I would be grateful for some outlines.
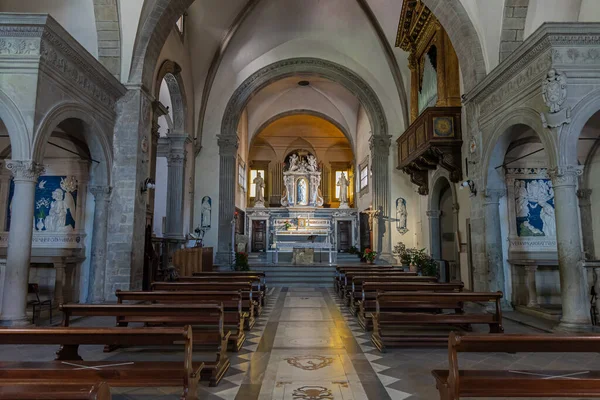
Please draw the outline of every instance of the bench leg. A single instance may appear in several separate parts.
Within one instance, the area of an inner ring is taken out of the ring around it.
[[[452,397],[448,386],[446,383],[442,383],[438,382],[436,385],[437,390],[438,389],[440,397],[440,400],[455,400],[453,396]]]
[[[59,349],[56,353],[56,357],[55,360],[62,361],[81,361],[82,359],[78,352],[78,345],[61,345]]]
[[[504,333],[504,329],[501,323],[492,323],[494,324],[489,324],[490,332],[491,333]]]

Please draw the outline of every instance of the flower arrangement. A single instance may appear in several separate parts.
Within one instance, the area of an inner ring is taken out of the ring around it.
[[[363,257],[367,262],[372,263],[373,263],[376,258],[377,254],[378,253],[369,248],[367,248],[364,250]]]
[[[401,241],[398,244],[394,246],[393,254],[400,259],[401,265],[407,265],[414,266],[419,274],[425,276],[438,276],[438,264],[430,255],[426,253],[425,249],[407,248]]]
[[[234,270],[237,271],[248,271],[249,269],[248,258],[248,254],[244,252],[236,252],[235,255],[235,259]]]
[[[283,224],[283,225],[285,229],[285,230],[289,230],[292,226],[291,222],[288,220],[286,220]]]

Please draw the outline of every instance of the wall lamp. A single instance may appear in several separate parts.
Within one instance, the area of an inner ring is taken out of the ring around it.
[[[142,183],[141,188],[141,192],[142,194],[146,192],[151,189],[155,189],[156,185],[154,180],[150,178],[146,178],[144,182]]]
[[[477,190],[475,187],[475,183],[471,180],[465,180],[467,181],[463,181],[460,185],[460,189],[468,187],[470,191],[470,196],[472,197],[477,195]]]

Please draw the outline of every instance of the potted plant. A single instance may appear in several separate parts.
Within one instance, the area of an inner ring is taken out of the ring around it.
[[[292,226],[292,224],[287,220],[283,223],[285,230],[289,230]]]
[[[234,268],[232,268],[236,271],[249,271],[248,256],[248,254],[244,252],[236,252],[235,255],[235,261]]]
[[[370,248],[366,248],[363,254],[363,258],[365,259],[368,264],[374,264],[375,258],[376,260],[377,253],[371,249]]]

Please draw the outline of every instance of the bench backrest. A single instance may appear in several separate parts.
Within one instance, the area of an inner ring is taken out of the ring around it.
[[[503,292],[433,292],[429,293],[421,292],[384,292],[377,294],[376,302],[376,312],[380,313],[382,309],[398,307],[406,307],[407,305],[414,304],[416,308],[423,307],[427,308],[439,305],[440,308],[455,308],[451,306],[458,303],[471,302],[494,302],[496,306],[496,318],[501,321],[501,312],[500,301],[503,296]]]
[[[254,282],[261,283],[261,277],[255,275],[251,276],[249,275],[247,276],[189,276],[179,277],[177,282],[190,282],[194,283],[213,282],[226,282],[224,283],[233,282]]]
[[[190,291],[199,290],[204,291],[208,290],[217,291],[223,291],[240,290],[252,293],[252,283],[250,282],[240,281],[242,282],[154,282],[151,286],[152,290],[163,291]]]
[[[155,291],[151,292],[139,291],[125,291],[117,290],[116,295],[119,305],[125,301],[141,301],[159,303],[177,303],[182,304],[213,303],[222,304],[226,307],[235,304],[240,314],[242,313],[242,296],[241,291]]]
[[[192,276],[249,276],[258,276],[263,278],[267,276],[264,272],[252,271],[213,271],[211,272],[194,272]]]
[[[375,275],[354,275],[352,276],[348,275],[344,278],[346,279],[345,285],[350,287],[350,288],[362,285],[363,282],[370,281],[379,282],[383,281],[394,282],[437,282],[437,277],[417,276],[413,275],[391,274],[377,274]]]
[[[362,288],[362,297],[363,301],[366,300],[366,293],[379,292],[391,292],[414,291],[437,292],[461,292],[464,288],[464,283],[443,283],[421,282],[379,282],[363,281]]]

